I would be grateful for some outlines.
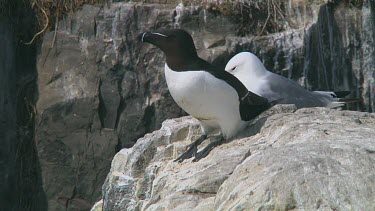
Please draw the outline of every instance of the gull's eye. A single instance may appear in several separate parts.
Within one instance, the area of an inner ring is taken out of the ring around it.
[[[230,70],[234,71],[236,68],[237,67],[234,67]]]

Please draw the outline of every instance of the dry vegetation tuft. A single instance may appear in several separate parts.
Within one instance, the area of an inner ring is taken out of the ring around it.
[[[67,14],[80,8],[85,4],[100,4],[105,2],[107,0],[31,0],[31,5],[33,9],[37,12],[38,18],[40,22],[39,24],[42,26],[48,25],[48,27],[51,27],[51,24],[55,22],[54,18],[55,19],[63,17],[62,16]]]
[[[279,31],[283,29],[286,21],[284,15],[284,0],[246,0],[240,1],[236,0],[216,1],[183,1],[185,5],[194,4],[200,4],[205,7],[208,11],[232,17],[238,25],[237,30],[237,34],[241,36],[247,35],[249,34],[262,35]],[[56,24],[60,18],[67,14],[80,8],[85,4],[104,4],[109,0],[31,0],[31,6],[37,14],[37,17],[41,31],[35,36],[37,36],[47,30],[56,29]],[[139,2],[147,2],[147,0],[143,0]]]
[[[245,0],[243,1],[225,1],[219,4],[213,3],[208,4],[208,10],[211,11],[220,13],[224,15],[233,17],[235,21],[234,22],[238,24],[237,29],[237,34],[241,36],[252,34],[258,36],[276,32],[283,30],[286,24],[289,24],[285,15],[285,1],[281,0]]]
[[[38,22],[38,24],[42,30],[36,34],[33,39],[30,43],[33,42],[36,37],[41,34],[45,31],[53,27],[56,29],[58,21],[60,18],[69,13],[75,11],[80,8],[85,4],[102,4],[106,2],[106,0],[31,0],[31,6],[36,13]]]
[[[134,0],[134,2],[155,3],[167,3],[171,4],[179,2],[183,2],[185,6],[192,5],[201,5],[211,12],[232,17],[237,25],[237,35],[243,36],[252,34],[258,36],[278,32],[283,30],[288,26],[294,26],[285,14],[285,7],[286,1],[282,0],[204,0],[200,1],[194,0],[190,1],[186,0]],[[56,24],[63,16],[80,8],[85,4],[105,4],[111,0],[0,0],[0,15],[11,15],[13,9],[22,6],[29,6],[35,11],[37,18],[40,30],[31,42],[39,35],[48,30],[56,30]],[[332,0],[327,1],[333,4],[345,3],[350,6],[361,7],[365,0]],[[375,0],[367,0],[370,1],[375,1]]]

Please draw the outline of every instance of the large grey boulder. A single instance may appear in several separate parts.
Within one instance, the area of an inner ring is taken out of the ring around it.
[[[325,108],[313,108],[296,110],[289,106],[276,106],[268,114],[259,118],[235,139],[216,148],[205,158],[195,163],[191,159],[180,163],[172,162],[200,132],[197,121],[189,116],[165,121],[161,129],[144,136],[131,149],[122,149],[115,157],[112,162],[111,170],[103,187],[103,198],[104,210],[260,210],[374,210],[375,180],[375,114],[347,111],[330,110]]]

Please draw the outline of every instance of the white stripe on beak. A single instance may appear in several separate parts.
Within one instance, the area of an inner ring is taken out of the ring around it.
[[[144,41],[144,37],[146,33],[145,31],[142,35],[142,42],[144,42],[143,39]]]
[[[153,34],[165,37],[169,37],[168,36],[160,33],[151,33]]]

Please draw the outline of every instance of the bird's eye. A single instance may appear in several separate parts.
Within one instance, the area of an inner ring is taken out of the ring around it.
[[[237,67],[234,67],[230,70],[234,71],[236,68]]]

